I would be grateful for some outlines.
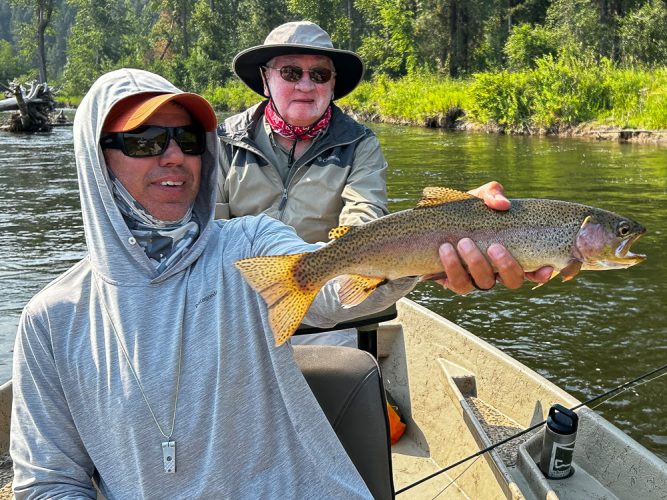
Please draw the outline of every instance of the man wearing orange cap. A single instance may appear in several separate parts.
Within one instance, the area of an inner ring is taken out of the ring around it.
[[[74,120],[74,140],[87,256],[37,294],[26,306],[20,321],[14,353],[11,453],[14,464],[14,492],[17,498],[94,497],[96,486],[106,498],[371,498],[370,492],[341,445],[300,372],[288,344],[275,347],[263,300],[250,288],[232,264],[250,256],[300,253],[318,248],[299,239],[291,228],[265,215],[214,221],[218,144],[215,113],[203,98],[181,91],[162,78],[146,71],[123,69],[101,76],[84,98]],[[325,287],[313,304],[305,320],[322,328],[384,309],[413,288],[415,280],[409,278],[388,283],[357,307],[343,309],[331,284]]]

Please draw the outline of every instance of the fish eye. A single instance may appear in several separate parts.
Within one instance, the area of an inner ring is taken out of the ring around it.
[[[617,229],[617,234],[622,237],[624,237],[630,234],[630,224],[626,221],[622,221],[618,224]]]

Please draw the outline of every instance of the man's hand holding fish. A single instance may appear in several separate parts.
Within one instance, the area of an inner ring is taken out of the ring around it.
[[[456,248],[450,243],[443,244],[439,249],[439,255],[443,266],[445,277],[434,281],[458,294],[466,294],[475,289],[491,289],[498,280],[508,288],[515,289],[520,287],[526,279],[538,283],[544,283],[549,280],[553,271],[552,267],[546,266],[532,272],[526,272],[508,251],[501,244],[494,244],[489,247],[485,255],[470,238],[463,238],[457,243]],[[511,203],[504,195],[504,187],[498,182],[492,181],[468,192],[474,196],[483,200],[487,207],[499,211],[509,210]]]

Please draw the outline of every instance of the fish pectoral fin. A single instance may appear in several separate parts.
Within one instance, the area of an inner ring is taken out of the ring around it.
[[[235,262],[235,266],[253,289],[259,293],[266,303],[268,310],[269,323],[274,336],[275,345],[279,346],[289,338],[301,323],[316,295],[321,287],[316,286],[305,290],[297,281],[295,277],[295,269],[304,253],[284,256],[266,256],[243,259]]]
[[[571,260],[565,267],[559,270],[554,269],[548,281],[546,282],[550,281],[559,275],[561,276],[563,282],[568,281],[574,278],[580,271],[582,266],[582,262],[578,260]],[[540,283],[532,288],[534,290],[546,284],[546,283]]]
[[[578,260],[571,260],[567,266],[560,270],[560,274],[564,282],[573,279],[580,271],[582,267],[582,262]]]
[[[425,208],[440,205],[447,203],[475,198],[474,196],[468,193],[445,187],[427,187],[423,189],[421,200],[417,204],[416,208]]]
[[[544,285],[556,277],[562,272],[559,271],[554,269],[551,274],[549,278],[546,282],[542,283],[539,283],[532,288],[532,290],[534,290]]]
[[[354,226],[345,225],[343,226],[338,226],[331,229],[328,234],[328,238],[331,240],[337,239],[347,234],[351,231],[354,230]]]
[[[364,301],[379,285],[388,281],[384,278],[373,277],[358,275],[344,275],[337,278],[340,285],[338,292],[339,299],[342,305],[346,308],[357,305]]]

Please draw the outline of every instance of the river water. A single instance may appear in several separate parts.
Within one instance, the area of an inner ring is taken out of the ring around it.
[[[489,292],[475,292],[461,298],[430,283],[419,285],[411,298],[473,332],[584,401],[667,362],[667,270],[663,260],[667,250],[667,146],[621,144],[584,140],[501,136],[371,124],[382,144],[389,164],[388,180],[391,211],[413,207],[423,187],[442,185],[466,190],[494,179],[503,183],[510,197],[547,197],[585,203],[621,213],[642,222],[649,231],[633,249],[649,256],[645,262],[627,270],[583,273],[567,284],[557,279],[535,290],[528,284],[513,292],[499,286]],[[85,251],[72,144],[72,128],[64,127],[47,134],[32,136],[0,133],[0,280],[3,298],[0,316],[0,381],[9,380],[14,337],[21,310],[32,295],[82,257]],[[603,416],[667,461],[667,376],[628,391],[595,409]]]

